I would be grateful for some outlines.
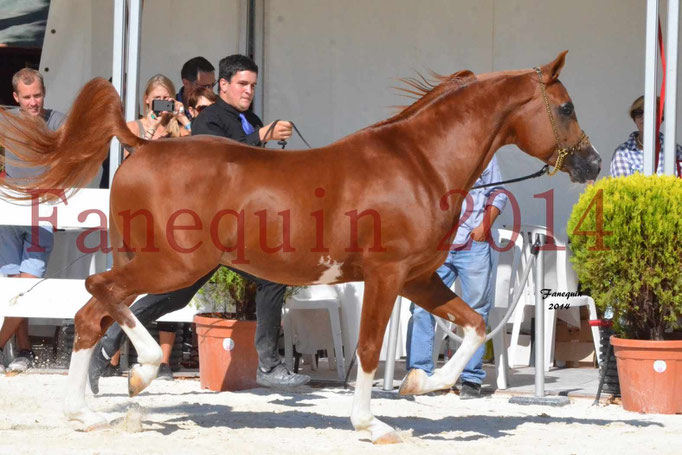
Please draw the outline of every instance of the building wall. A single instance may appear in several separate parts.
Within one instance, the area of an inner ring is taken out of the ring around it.
[[[183,0],[144,0],[140,57],[140,95],[144,90],[146,81],[158,72],[172,79],[177,91],[181,86],[180,70],[184,62],[198,55],[205,56],[217,69],[219,59],[229,54],[238,52],[240,29],[240,0],[201,0],[188,2]],[[68,110],[79,89],[90,79],[97,76],[111,78],[113,44],[113,0],[52,0],[40,69],[45,74],[47,89],[46,106],[64,111]]]
[[[410,102],[389,88],[397,84],[395,78],[423,73],[430,68],[447,74],[463,69],[481,72],[526,68],[548,63],[562,50],[570,50],[561,79],[573,99],[580,123],[603,158],[602,177],[608,174],[608,166],[614,150],[636,127],[626,114],[631,102],[643,93],[646,2],[639,0],[577,0],[570,2],[549,2],[541,0],[428,0],[419,4],[408,0],[342,1],[323,1],[292,0],[265,2],[265,120],[288,118],[293,119],[314,146],[328,144],[367,125],[392,115],[391,106]],[[522,224],[547,224],[546,200],[533,195],[554,190],[554,214],[550,218],[558,234],[563,234],[572,207],[584,187],[570,182],[566,173],[508,186],[520,205]],[[497,154],[505,179],[525,175],[540,169],[542,164],[514,147],[504,147]],[[505,210],[500,223],[511,223],[511,210]],[[292,146],[303,147],[301,141],[291,140]]]
[[[264,120],[293,119],[313,145],[325,145],[396,112],[392,107],[411,102],[390,88],[398,84],[397,78],[433,70],[446,74],[462,69],[483,72],[531,67],[549,62],[563,49],[570,50],[561,79],[574,100],[581,125],[603,157],[605,176],[613,151],[635,127],[626,114],[630,103],[644,91],[645,2],[641,0],[575,0],[571,2],[549,2],[541,0],[429,0],[419,3],[407,0],[257,0],[264,3],[264,61],[260,83],[264,90]],[[217,67],[220,58],[243,48],[244,24],[240,23],[246,0],[146,0],[143,20],[140,91],[149,77],[158,72],[168,75],[179,88],[181,63],[196,55],[204,55]],[[52,0],[41,67],[45,73],[48,89],[47,106],[67,111],[78,89],[93,76],[110,77],[113,0]],[[554,189],[554,214],[550,218],[559,234],[563,232],[571,208],[584,187],[570,183],[565,173],[509,186],[520,206],[522,223],[546,224],[545,200],[533,196]],[[510,146],[497,152],[505,179],[527,174],[541,168],[541,163]],[[511,209],[502,214],[502,223],[511,223]],[[297,138],[291,140],[290,147],[304,147]],[[664,4],[660,15],[665,18]]]

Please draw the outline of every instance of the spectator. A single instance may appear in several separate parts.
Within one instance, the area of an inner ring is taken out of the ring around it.
[[[189,93],[198,88],[204,88],[212,91],[216,84],[215,69],[211,63],[203,57],[199,56],[186,61],[181,70],[181,75],[183,86],[177,94],[176,99],[181,102],[187,105],[189,100]],[[189,119],[192,120],[194,114],[189,113]]]
[[[487,240],[491,226],[506,205],[507,197],[504,193],[498,193],[491,201],[491,196],[502,187],[497,185],[485,188],[473,189],[468,193],[472,196],[473,204],[464,202],[461,213],[463,218],[468,210],[470,216],[458,227],[453,246],[454,250],[450,250],[445,263],[436,271],[446,286],[450,287],[459,276],[462,286],[462,298],[467,304],[481,315],[487,323],[488,315],[492,302],[490,295],[490,279],[492,271],[490,245]],[[419,368],[430,376],[434,373],[433,352],[435,321],[434,316],[422,308],[411,304],[412,316],[408,324],[406,369]],[[461,375],[462,386],[459,395],[463,399],[479,397],[485,373],[482,367],[482,359],[485,352],[484,344],[472,356]],[[474,184],[475,186],[502,181],[495,155]]]
[[[187,99],[188,108],[191,118],[195,119],[203,109],[213,104],[217,101],[217,95],[208,88],[201,87],[191,91]]]
[[[614,177],[627,176],[638,172],[642,173],[644,169],[643,136],[644,130],[644,121],[643,117],[644,109],[644,96],[641,96],[634,101],[629,110],[629,115],[637,127],[637,131],[632,132],[627,141],[617,147],[613,156],[610,167],[610,175]],[[664,164],[664,136],[662,132],[659,135],[659,142],[660,148],[657,174],[663,174]],[[682,147],[676,145],[676,157],[678,161],[682,160]],[[676,164],[675,169],[676,175],[679,175],[680,170]],[[661,102],[658,99],[657,105]]]
[[[42,278],[45,273],[48,259],[53,246],[53,233],[51,225],[37,227],[37,239],[34,235],[31,226],[12,226],[0,225],[0,274],[20,278]],[[18,115],[29,115],[42,118],[50,130],[57,130],[66,119],[62,113],[44,108],[45,87],[42,75],[37,71],[27,67],[15,73],[12,79],[13,97],[19,106]],[[32,366],[33,354],[28,334],[28,319],[22,318],[6,317],[0,331],[0,372],[5,369],[2,350],[9,339],[15,334],[19,354],[7,367],[8,371],[23,372]],[[21,179],[29,179],[40,173],[40,169],[16,166],[16,156],[9,150],[5,150],[7,160],[5,164],[8,178]]]
[[[144,108],[144,116],[140,119],[127,123],[128,127],[134,134],[149,140],[154,140],[165,137],[177,137],[189,135],[191,128],[190,120],[185,114],[185,110],[183,104],[175,100],[171,96],[175,89],[171,81],[160,73],[150,79],[147,83],[143,100]],[[169,380],[173,379],[170,363],[170,358],[178,327],[177,323],[159,322],[157,326],[159,330],[159,342],[163,353],[162,362],[157,377],[158,379]],[[116,351],[111,357],[101,375],[108,376],[119,374],[120,353],[117,346]],[[165,112],[158,115],[152,110],[152,102],[158,99],[174,101],[175,107],[174,112]]]
[[[185,114],[183,104],[173,99],[172,95],[175,91],[174,85],[168,78],[160,74],[151,77],[147,83],[143,99],[144,109],[144,113],[141,118],[127,123],[128,127],[132,132],[140,137],[151,140],[167,137],[174,137],[189,136],[191,129],[190,120]],[[168,100],[174,102],[174,110],[170,112],[155,113],[152,109],[153,100]]]

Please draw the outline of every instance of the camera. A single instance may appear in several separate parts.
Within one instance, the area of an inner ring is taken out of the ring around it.
[[[174,101],[168,100],[156,99],[152,101],[152,109],[157,115],[161,112],[172,112],[175,110],[174,105]]]

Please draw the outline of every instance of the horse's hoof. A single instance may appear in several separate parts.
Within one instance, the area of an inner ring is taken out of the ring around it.
[[[136,363],[130,370],[128,376],[128,389],[129,397],[134,397],[142,391],[150,384],[153,377],[149,378],[150,374],[149,376],[142,366]]]
[[[377,445],[394,444],[401,443],[404,442],[397,432],[391,431],[381,436],[372,442]]]
[[[424,371],[420,369],[415,368],[410,370],[404,379],[400,387],[399,391],[399,395],[403,396],[410,395],[415,395],[424,393],[424,384],[428,377]]]

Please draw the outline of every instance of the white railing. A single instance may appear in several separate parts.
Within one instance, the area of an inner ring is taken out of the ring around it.
[[[78,278],[49,278],[32,289],[41,279],[21,279],[0,277],[0,319],[5,316],[59,319],[72,319],[76,313],[91,297],[85,288],[84,281],[87,275],[103,271],[107,268],[103,253],[89,254],[89,264],[74,264]],[[36,204],[11,202],[5,199],[0,199],[0,225],[16,225],[29,226],[35,224],[39,219],[44,220],[51,217],[56,228],[73,231],[108,226],[109,204],[109,189],[83,189],[74,195],[67,197],[66,201],[53,204]],[[62,248],[56,243],[50,259],[48,270],[53,269],[59,270],[84,253],[69,242],[69,248]],[[159,320],[166,321],[191,322],[195,310],[192,306],[164,316]],[[67,237],[55,235],[55,243]],[[70,276],[68,270],[58,276]]]

